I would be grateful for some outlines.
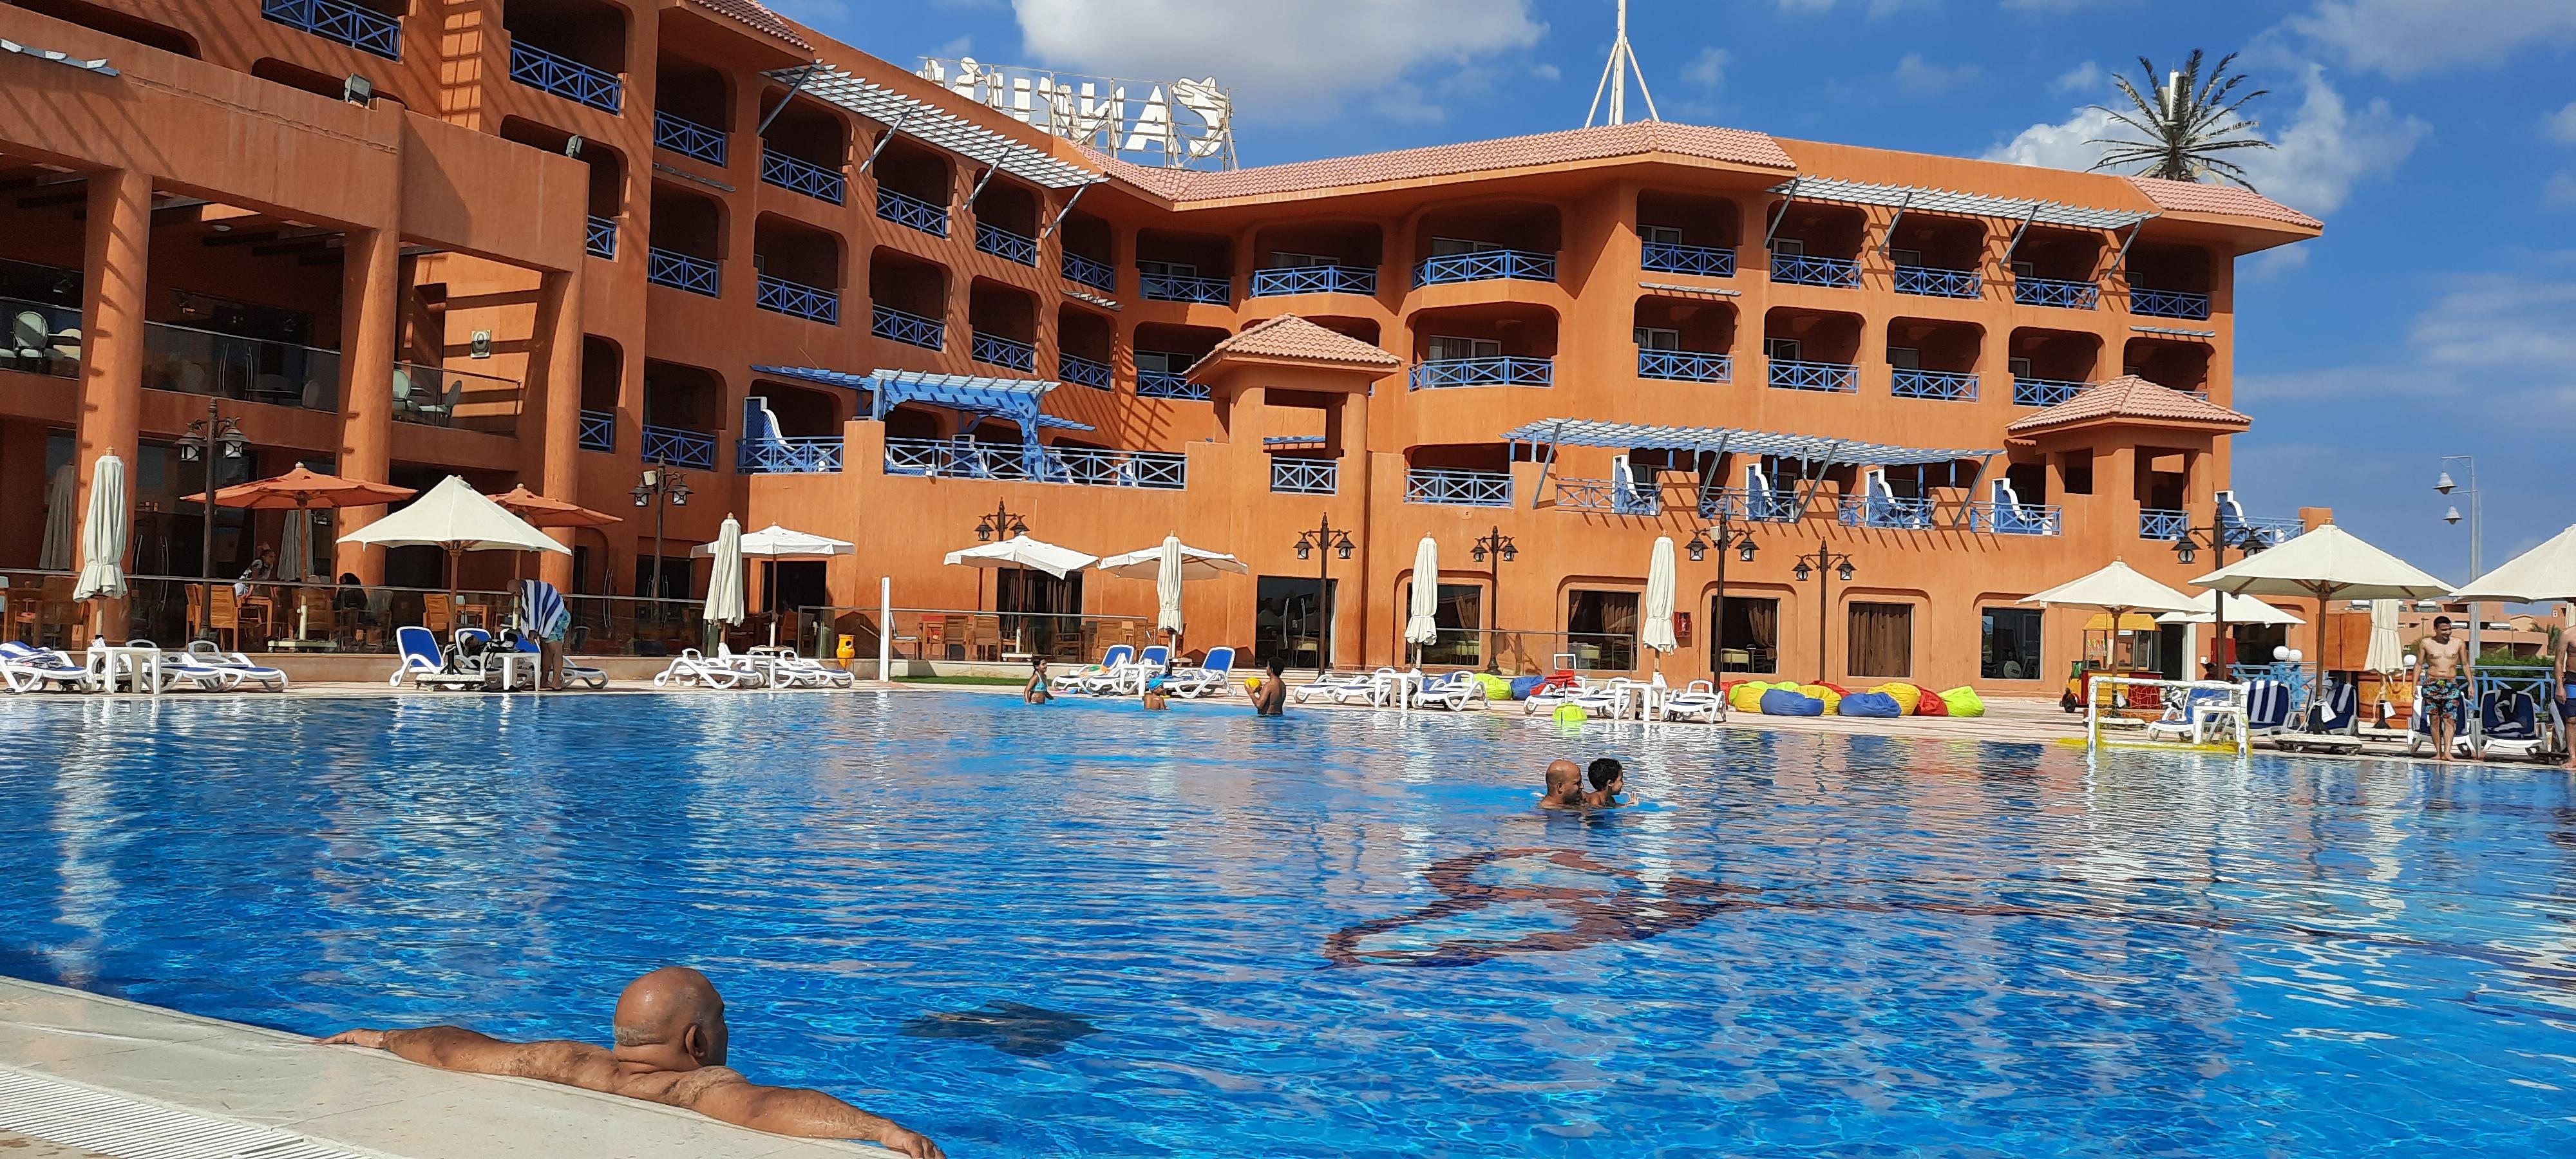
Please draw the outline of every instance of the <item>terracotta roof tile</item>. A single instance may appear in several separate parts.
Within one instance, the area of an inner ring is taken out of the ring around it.
[[[2155,422],[2187,422],[2248,427],[2252,417],[2130,374],[2089,387],[2071,398],[2013,422],[2007,428],[2008,433],[2020,435],[2090,420],[2121,419]]]
[[[1293,314],[1284,314],[1248,325],[1243,330],[1219,342],[1190,369],[1192,373],[1227,354],[1299,361],[1359,364],[1394,370],[1404,365],[1400,358],[1378,347],[1327,328]]]
[[[2322,229],[2322,222],[2318,219],[2247,190],[2232,186],[2132,176],[2128,179],[2160,209],[2259,218],[2311,229]]]
[[[1768,134],[1745,130],[1648,121],[1225,171],[1174,170],[1135,165],[1092,155],[1119,177],[1176,200],[1204,200],[1294,192],[1657,153],[1793,171],[1793,160]]]
[[[688,0],[692,4],[724,16],[802,49],[811,50],[812,46],[792,25],[757,0]]]

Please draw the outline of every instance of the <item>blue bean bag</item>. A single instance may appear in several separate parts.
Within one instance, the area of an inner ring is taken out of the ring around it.
[[[1843,696],[1839,709],[1839,714],[1846,717],[1871,718],[1894,718],[1904,715],[1903,707],[1893,695],[1874,692],[1859,692]]]
[[[1809,717],[1819,717],[1824,714],[1825,706],[1823,700],[1791,690],[1774,688],[1763,693],[1760,702],[1761,712],[1766,715]]]
[[[1512,679],[1510,683],[1509,698],[1513,700],[1526,700],[1534,689],[1546,679],[1543,675],[1526,675]]]

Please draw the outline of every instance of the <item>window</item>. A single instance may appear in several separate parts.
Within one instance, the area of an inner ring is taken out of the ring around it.
[[[1438,584],[1435,621],[1438,631],[1433,643],[1421,646],[1417,661],[1424,664],[1475,666],[1482,662],[1482,589],[1478,584]],[[1412,584],[1408,580],[1397,608],[1396,638],[1401,641],[1412,600]]]
[[[1140,260],[1136,264],[1141,275],[1152,276],[1196,277],[1198,273],[1198,267],[1193,263]]]
[[[2035,276],[2035,263],[2023,260],[2016,260],[2011,263],[2012,273],[2016,279]]]
[[[1634,669],[1636,637],[1639,621],[1639,594],[1632,591],[1569,590],[1567,623],[1568,651],[1575,654],[1578,669],[1625,671]]]
[[[1771,251],[1775,256],[1786,257],[1803,257],[1806,253],[1804,240],[1785,237],[1775,237],[1771,244]]]
[[[1717,651],[1712,671],[1772,674],[1777,671],[1778,645],[1778,599],[1729,597],[1721,610],[1712,595],[1710,618],[1720,626],[1712,642]]]
[[[1919,267],[1924,264],[1921,252],[1917,250],[1907,249],[1895,249],[1890,251],[1893,265]]]
[[[1435,256],[1442,256],[1486,252],[1506,248],[1495,243],[1466,239],[1433,237],[1430,252]]]
[[[2024,378],[2031,377],[2033,364],[2031,359],[2026,357],[2013,357],[2008,359],[2009,374],[2017,378]]]
[[[1786,338],[1766,338],[1764,344],[1765,358],[1784,361],[1799,361],[1801,357],[1801,340]]]
[[[1680,349],[1680,335],[1678,329],[1640,326],[1634,328],[1636,344],[1640,349],[1647,350],[1676,351]]]
[[[1155,373],[1181,373],[1196,361],[1185,356],[1139,350],[1133,356],[1138,374]]]
[[[1848,641],[1848,670],[1855,677],[1910,678],[1912,605],[1856,602],[1850,605]]]
[[[1285,251],[1274,251],[1272,258],[1272,268],[1299,268],[1330,267],[1340,265],[1338,259],[1329,256]]]
[[[1915,348],[1890,346],[1887,351],[1888,363],[1894,368],[1908,370],[1920,370],[1920,360],[1919,349]]]
[[[1982,608],[1982,641],[1980,677],[1984,679],[2037,679],[2042,677],[2040,642],[2042,612],[2036,608]]]
[[[1427,358],[1434,361],[1455,359],[1499,357],[1502,353],[1497,340],[1444,336],[1433,336],[1427,340]]]
[[[1680,229],[1667,226],[1645,225],[1640,227],[1641,240],[1649,244],[1659,244],[1678,245],[1683,244],[1683,235]]]

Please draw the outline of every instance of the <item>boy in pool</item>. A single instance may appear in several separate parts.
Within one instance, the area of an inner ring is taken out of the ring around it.
[[[1622,763],[1613,758],[1604,757],[1592,761],[1587,769],[1592,791],[1581,799],[1585,808],[1612,808],[1624,804],[1616,798],[1624,786],[1624,769]]]
[[[1267,662],[1264,675],[1253,697],[1256,714],[1263,716],[1283,716],[1287,695],[1283,674],[1283,661],[1279,655],[1273,654]]]
[[[1575,809],[1584,807],[1583,769],[1570,760],[1560,759],[1550,762],[1545,771],[1545,791],[1537,806],[1543,809]]]
[[[1145,682],[1142,697],[1143,707],[1149,710],[1164,710],[1168,708],[1168,697],[1164,689],[1172,675],[1171,665],[1167,662],[1162,670],[1148,677]]]
[[[1041,656],[1032,656],[1030,676],[1024,688],[1024,702],[1033,705],[1042,705],[1050,699],[1046,660]]]

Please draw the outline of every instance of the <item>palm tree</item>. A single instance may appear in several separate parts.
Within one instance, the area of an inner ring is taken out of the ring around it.
[[[2135,106],[2134,113],[2097,105],[2092,108],[2143,135],[2145,139],[2103,138],[2087,142],[2106,147],[2094,170],[2143,162],[2137,175],[2196,182],[2224,180],[2253,190],[2243,168],[2217,155],[2233,149],[2273,149],[2272,143],[2252,134],[2259,122],[2239,116],[2240,109],[2269,90],[2259,89],[2229,98],[2248,77],[2226,72],[2237,56],[2232,52],[2217,62],[2205,84],[2202,80],[2203,51],[2194,49],[2181,69],[2166,74],[2165,84],[2156,85],[2157,69],[2147,57],[2138,58],[2154,96],[2146,95],[2126,76],[2114,76],[2115,87]]]

